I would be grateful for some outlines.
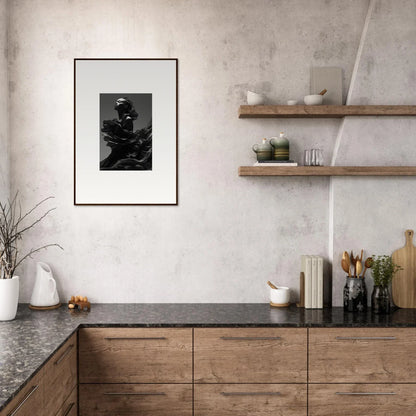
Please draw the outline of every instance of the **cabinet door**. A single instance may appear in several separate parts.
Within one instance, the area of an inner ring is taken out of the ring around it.
[[[0,416],[46,416],[43,407],[43,369],[38,374],[34,376],[9,404],[0,412]]]
[[[77,384],[77,343],[76,334],[74,334],[52,357],[46,364],[44,368],[44,402],[45,414],[50,415],[55,415],[62,406],[65,401],[71,393],[73,389]]]
[[[253,416],[307,416],[307,389],[306,384],[279,385],[273,384],[209,384],[203,385],[195,385],[195,416],[244,416],[248,415]]]
[[[192,383],[192,329],[162,328],[84,328],[79,331],[79,371],[80,383]]]
[[[309,385],[309,416],[341,416],[372,415],[405,416],[414,416],[416,407],[416,385],[396,384],[337,384],[333,385],[329,384]]]
[[[307,329],[277,328],[195,328],[194,360],[195,376],[195,382],[200,383],[279,383],[306,382],[307,366]]]
[[[397,382],[401,383],[416,382],[416,328],[311,328],[309,338],[309,381],[320,383],[388,383]]]
[[[76,388],[75,386],[70,395],[65,401],[63,405],[56,415],[57,416],[77,416],[78,414],[78,403],[77,390],[77,386]]]
[[[80,416],[101,416],[116,415],[120,416],[124,415],[157,416],[192,416],[192,384],[143,384],[139,385],[131,384],[81,384],[79,388],[80,408],[79,406]]]

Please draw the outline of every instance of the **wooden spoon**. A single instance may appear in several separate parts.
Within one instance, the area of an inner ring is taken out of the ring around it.
[[[362,263],[360,260],[357,260],[356,265],[356,269],[357,277],[359,277],[361,272],[362,272],[363,268]]]
[[[365,275],[367,269],[372,267],[373,261],[372,257],[370,257],[366,259],[364,264],[365,266],[364,271],[362,277],[363,279]]]
[[[272,282],[268,281],[267,284],[273,289],[278,289]]]
[[[351,277],[350,272],[349,261],[345,260],[347,259],[342,258],[341,263],[342,268],[347,274],[348,272],[348,276]]]

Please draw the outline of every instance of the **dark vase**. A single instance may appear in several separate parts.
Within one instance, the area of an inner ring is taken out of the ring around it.
[[[372,311],[376,314],[389,314],[391,310],[390,301],[390,294],[388,286],[382,287],[384,286],[378,286],[374,286],[371,298],[371,303]]]
[[[356,278],[347,276],[343,294],[344,306],[344,311],[353,312],[365,312],[367,309],[367,291],[365,282],[365,278]]]

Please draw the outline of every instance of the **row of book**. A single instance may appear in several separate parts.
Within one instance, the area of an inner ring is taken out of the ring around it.
[[[312,255],[301,255],[301,271],[304,275],[304,307],[307,309],[318,309],[323,308],[323,257]]]

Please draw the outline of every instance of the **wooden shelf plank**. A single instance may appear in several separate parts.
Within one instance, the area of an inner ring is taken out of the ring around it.
[[[294,106],[282,105],[263,105],[255,106],[243,105],[239,107],[239,118],[341,118],[347,116],[416,116],[416,105],[322,105],[314,106],[298,105]]]
[[[261,167],[263,166],[239,166],[239,176],[416,176],[416,166],[324,166],[320,167],[312,166],[299,166],[295,167],[273,166]]]

